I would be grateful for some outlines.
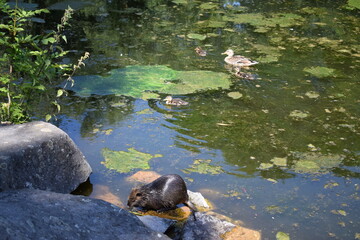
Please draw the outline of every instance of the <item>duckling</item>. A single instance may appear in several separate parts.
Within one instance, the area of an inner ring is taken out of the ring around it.
[[[241,72],[241,69],[239,67],[235,67],[234,69],[235,71],[234,75],[240,78],[251,80],[254,80],[255,78],[252,74],[244,72]]]
[[[196,47],[195,50],[196,53],[200,56],[205,57],[207,54],[207,52],[200,47]]]
[[[179,98],[172,98],[172,96],[168,96],[164,99],[162,100],[164,100],[166,105],[170,105],[179,106],[188,105],[189,103]]]
[[[256,61],[251,60],[243,56],[238,55],[234,55],[234,51],[231,49],[229,49],[225,52],[221,54],[225,55],[224,54],[229,56],[225,57],[224,61],[229,64],[234,66],[241,67],[251,66],[259,63]]]

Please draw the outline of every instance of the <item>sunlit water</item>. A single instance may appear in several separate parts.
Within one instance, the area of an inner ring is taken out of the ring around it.
[[[220,89],[179,96],[191,104],[183,107],[168,107],[159,99],[147,100],[111,95],[79,97],[73,93],[64,103],[62,112],[55,124],[69,134],[83,152],[93,169],[90,181],[93,185],[105,185],[125,203],[132,185],[124,179],[136,172],[120,173],[104,167],[102,149],[107,148],[116,151],[127,151],[130,147],[146,153],[163,155],[150,160],[150,169],[161,174],[176,173],[184,177],[190,190],[202,192],[216,207],[215,211],[243,222],[244,226],[262,231],[263,239],[274,239],[277,232],[287,232],[292,239],[360,239],[360,144],[359,137],[360,95],[359,80],[360,72],[359,9],[351,9],[347,2],[321,1],[180,1],[166,1],[124,2],[110,1],[86,1],[90,4],[73,1],[79,9],[70,29],[68,38],[76,58],[84,51],[90,51],[91,58],[81,74],[104,75],[110,70],[133,65],[166,65],[175,70],[207,70],[229,74],[232,80],[231,89]],[[224,65],[222,52],[231,47],[238,53],[261,62],[247,71],[257,77],[254,81],[234,77]],[[195,160],[211,160],[208,174],[189,171]],[[318,169],[299,169],[299,161],[312,162],[313,158],[323,159]],[[200,57],[193,51],[197,45],[209,51],[207,57]],[[321,67],[332,74],[321,76],[311,72],[314,67]],[[278,166],[270,161],[275,158],[287,158],[286,166]],[[189,38],[189,32],[207,36],[205,40]],[[228,92],[238,92],[243,95],[238,99],[230,98]],[[53,16],[60,16],[62,12],[55,10]],[[245,19],[236,19],[247,14]]]

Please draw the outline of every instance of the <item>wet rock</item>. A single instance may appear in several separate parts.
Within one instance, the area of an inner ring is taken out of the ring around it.
[[[101,200],[67,194],[63,194],[31,189],[5,191],[0,193],[0,233],[1,239],[130,239],[170,239],[161,233],[153,231],[145,226],[137,217],[122,209]]]
[[[62,193],[69,193],[77,188],[79,184],[86,181],[92,170],[82,153],[77,147],[67,134],[60,129],[51,124],[37,121],[18,125],[0,126],[0,192],[9,189],[33,188],[52,191]]]
[[[176,221],[164,218],[157,217],[155,216],[145,215],[143,216],[138,216],[139,219],[149,228],[157,232],[165,233],[165,232],[170,226],[176,222]]]
[[[211,216],[201,212],[196,212],[196,222],[193,218],[189,218],[185,225],[184,225],[182,237],[181,239],[186,240],[190,240],[194,239],[201,240],[218,240],[216,239],[222,240],[221,236],[237,226],[227,221],[223,221],[213,216]]]
[[[210,209],[210,207],[206,200],[205,199],[200,192],[193,192],[189,190],[187,190],[188,195],[189,197],[189,201],[193,204],[198,208],[205,209]]]
[[[260,232],[251,229],[243,228],[245,227],[236,226],[236,227],[232,229],[228,232],[226,233],[222,236],[224,240],[259,240],[261,239],[261,235]]]
[[[132,182],[137,182],[144,183],[146,184],[151,182],[155,180],[160,177],[161,177],[161,175],[153,171],[139,171],[137,172],[131,176],[127,178],[127,181]]]
[[[90,196],[92,198],[100,199],[110,203],[116,206],[123,208],[125,208],[125,206],[122,202],[120,198],[118,196],[111,192],[110,188],[107,186],[97,184],[93,186],[93,190]]]

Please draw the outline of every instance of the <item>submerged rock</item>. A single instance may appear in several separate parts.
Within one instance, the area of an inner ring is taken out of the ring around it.
[[[38,121],[18,125],[0,126],[0,192],[9,189],[33,188],[63,193],[69,193],[76,189],[80,183],[86,182],[92,170],[82,153],[66,133],[52,124]]]
[[[0,233],[1,239],[125,239],[129,240],[136,239],[169,239],[167,236],[149,229],[135,216],[124,210],[101,200],[67,194],[63,194],[31,189],[24,189],[22,190],[11,190],[0,193]]]
[[[216,217],[205,214],[207,213],[198,212],[196,214],[196,222],[192,217],[187,221],[184,226],[182,236],[181,238],[174,238],[177,239],[190,240],[195,239],[199,240],[206,239],[216,240],[217,239],[221,240],[222,239],[255,240],[261,240],[261,235],[259,232],[249,229],[244,228],[233,224],[227,221],[223,221]]]

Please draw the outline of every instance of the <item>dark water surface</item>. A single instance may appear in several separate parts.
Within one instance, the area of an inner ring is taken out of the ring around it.
[[[260,230],[264,239],[274,239],[277,232],[287,232],[292,239],[360,239],[360,133],[359,129],[360,109],[360,44],[359,9],[355,1],[289,1],[195,1],[185,0],[163,1],[69,1],[59,4],[54,1],[44,1],[45,6],[54,9],[49,21],[57,21],[68,4],[77,9],[71,28],[67,33],[74,60],[85,51],[90,51],[91,57],[80,74],[106,76],[111,69],[123,69],[129,65],[147,66],[164,65],[176,71],[193,71],[204,70],[227,74],[231,80],[230,88],[196,92],[179,96],[191,104],[183,107],[168,107],[159,99],[143,100],[132,96],[130,92],[124,96],[102,92],[102,84],[91,90],[92,95],[87,97],[74,93],[67,99],[56,124],[73,138],[94,168],[90,180],[92,184],[106,185],[125,202],[132,186],[124,179],[140,169],[135,169],[128,173],[121,173],[105,168],[103,150],[128,151],[129,147],[145,153],[163,155],[149,160],[150,169],[162,174],[177,173],[185,177],[189,190],[202,192],[216,207],[217,212],[242,221],[246,227]],[[244,71],[254,74],[255,80],[239,79],[226,68],[221,53],[229,48],[261,63]],[[197,45],[208,51],[207,57],[199,57],[194,50]],[[232,98],[230,92],[240,93],[239,98]],[[147,73],[139,72],[138,78]],[[164,99],[165,93],[158,96]]]

